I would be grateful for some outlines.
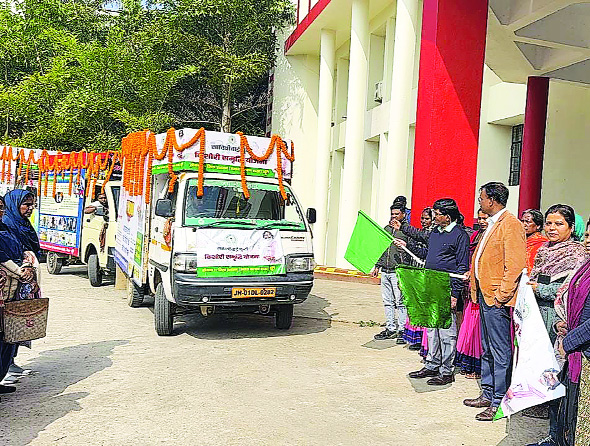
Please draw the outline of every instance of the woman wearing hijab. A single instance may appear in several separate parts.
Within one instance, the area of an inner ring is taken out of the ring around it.
[[[7,229],[19,242],[22,249],[22,261],[31,267],[31,279],[26,281],[21,281],[26,283],[18,288],[19,295],[11,297],[14,299],[23,299],[40,297],[38,284],[38,280],[35,276],[34,270],[38,273],[38,259],[40,252],[40,245],[38,236],[30,221],[31,216],[35,207],[35,196],[29,191],[21,189],[16,189],[8,192],[4,197],[5,210],[2,221]],[[10,368],[22,371],[22,368],[13,363]],[[15,357],[18,351],[18,345],[13,353]]]
[[[11,300],[14,296],[17,290],[19,282],[30,282],[34,276],[32,268],[28,268],[23,262],[24,249],[18,238],[13,235],[2,221],[0,221],[0,300]],[[16,345],[3,342],[3,335],[0,339],[0,382],[4,379],[12,362],[16,349]],[[0,385],[0,394],[14,392],[16,387]],[[5,210],[5,201],[0,197],[0,218],[2,218]]]
[[[35,205],[35,196],[29,191],[21,189],[16,189],[7,193],[4,198],[5,202],[5,212],[2,218],[3,223],[7,226],[9,231],[20,240],[25,251],[31,251],[34,255],[38,257],[40,253],[40,245],[38,236],[29,219],[33,212]]]

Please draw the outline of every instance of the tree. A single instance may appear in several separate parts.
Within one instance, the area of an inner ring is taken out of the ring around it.
[[[11,8],[0,9],[0,56],[4,73],[0,82],[0,131],[4,143],[27,147],[63,150],[101,150],[117,148],[126,133],[147,128],[159,133],[171,126],[188,126],[232,130],[232,119],[244,130],[259,134],[263,132],[264,113],[267,103],[266,90],[268,73],[273,64],[276,47],[275,27],[284,26],[293,17],[289,0],[172,0],[150,6],[145,0],[123,0],[121,8],[115,12],[104,10],[100,0],[23,0]]]
[[[199,110],[201,115],[219,125],[221,131],[229,132],[233,130],[232,120],[249,115],[255,119],[258,114],[266,109],[268,102],[267,90],[269,73],[274,65],[277,48],[276,31],[293,22],[293,6],[289,0],[172,0],[166,5],[176,12],[177,28],[187,35],[199,36],[203,51],[203,65],[200,66],[199,75],[187,80],[186,86],[193,85],[198,93],[190,95],[187,99],[193,107],[186,109],[178,109],[179,114],[191,117],[191,111]],[[240,129],[244,128],[244,121],[240,120]]]

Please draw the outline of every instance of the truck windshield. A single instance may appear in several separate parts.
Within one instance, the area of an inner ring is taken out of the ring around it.
[[[184,224],[188,226],[206,226],[215,223],[215,227],[259,227],[285,229],[296,231],[305,231],[305,224],[299,207],[289,188],[285,185],[287,200],[282,199],[278,186],[261,183],[249,183],[250,198],[245,200],[240,181],[205,180],[203,197],[197,198],[197,179],[191,179],[186,190]]]

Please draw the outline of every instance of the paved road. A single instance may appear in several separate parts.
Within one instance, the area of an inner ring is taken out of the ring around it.
[[[543,433],[544,424],[515,416],[508,434],[506,421],[485,424],[474,421],[475,410],[462,406],[461,399],[478,395],[477,382],[458,376],[455,385],[435,390],[407,378],[407,373],[422,366],[416,353],[390,343],[370,341],[379,327],[361,327],[354,322],[383,319],[378,286],[318,280],[309,301],[297,307],[293,328],[287,332],[275,330],[271,318],[262,316],[188,317],[176,322],[174,337],[157,337],[153,328],[153,315],[149,307],[134,309],[127,307],[125,293],[110,286],[92,289],[82,269],[66,267],[60,276],[44,276],[43,291],[51,298],[48,337],[33,343],[33,350],[22,349],[16,362],[34,370],[36,374],[23,378],[15,394],[3,396],[0,405],[0,444],[17,445],[450,445],[521,445]]]

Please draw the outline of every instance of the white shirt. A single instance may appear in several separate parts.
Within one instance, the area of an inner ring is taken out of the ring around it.
[[[483,247],[494,225],[499,219],[502,214],[506,211],[506,207],[493,216],[487,218],[488,226],[478,246],[475,259],[475,276],[479,281],[479,270],[478,266],[479,260],[483,251]]]
[[[436,229],[441,233],[445,232],[449,232],[449,233],[453,230],[456,225],[456,222],[452,222],[443,229],[442,227],[438,226]]]

